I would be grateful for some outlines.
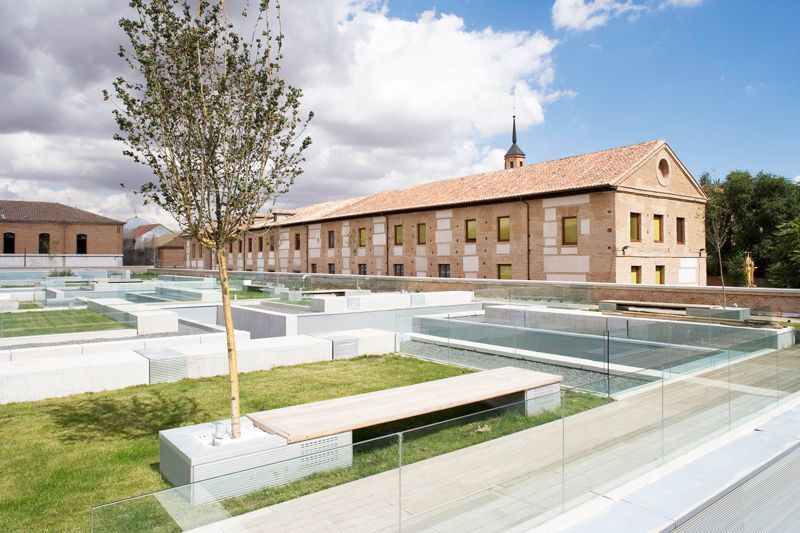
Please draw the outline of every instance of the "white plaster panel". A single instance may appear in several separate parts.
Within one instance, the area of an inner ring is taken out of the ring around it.
[[[326,250],[326,255],[328,258],[332,258],[335,257],[335,250],[331,248],[330,248]]]
[[[441,211],[437,211],[435,215],[437,219],[440,218],[452,218],[453,214],[452,210],[439,210]]]
[[[449,256],[450,254],[450,244],[446,243],[436,244],[437,248],[437,256]]]
[[[384,233],[377,233],[373,234],[373,245],[376,246],[381,246],[386,244],[386,234]]]
[[[349,257],[350,255],[350,249],[346,247],[344,247],[341,249],[341,253],[342,257]]]
[[[557,240],[553,238],[548,238],[544,239],[545,242],[545,246],[556,246],[557,244]]]
[[[588,235],[590,232],[590,220],[588,219],[581,219],[580,222],[580,230],[582,235]]]
[[[309,257],[312,258],[319,258],[320,256],[320,251],[318,248],[314,248],[309,250]]]
[[[383,269],[384,265],[384,260],[382,257],[378,257],[375,259],[375,263],[376,269],[381,270]]]
[[[427,277],[427,273],[422,271],[418,271],[417,273],[416,271],[416,277]]]
[[[403,247],[401,246],[394,246],[393,249],[393,255],[396,256],[402,256],[403,254]]]
[[[378,223],[374,223],[373,226],[373,233],[385,233],[385,224],[382,222]]]
[[[698,263],[696,258],[681,258],[680,261],[680,268],[691,268],[696,269]]]
[[[555,247],[546,247],[544,248],[543,249],[543,254],[546,255],[557,255],[559,250]]]
[[[678,281],[681,283],[692,284],[697,283],[697,272],[695,268],[680,268],[678,273],[679,277]]]
[[[477,253],[477,248],[476,244],[465,244],[464,247],[464,255],[476,255]]]
[[[349,269],[349,266],[350,262],[349,258],[343,258],[342,260],[343,268],[345,269]]]
[[[357,252],[358,257],[365,257],[366,255],[366,248],[362,248],[359,248]]]
[[[385,254],[385,248],[382,246],[378,246],[373,249],[373,255],[377,257],[383,257]]]
[[[435,243],[448,243],[452,242],[452,231],[435,231]]]
[[[577,282],[586,282],[586,274],[547,274],[547,281]]]
[[[377,224],[385,222],[385,217],[373,217],[372,221],[374,223],[372,224]]]
[[[580,195],[576,195],[561,197],[549,198],[542,200],[542,204],[543,208],[550,208],[562,206],[578,205],[590,203],[590,198],[588,194],[582,194]]]
[[[418,256],[419,257],[415,257],[415,267],[416,271],[427,271],[427,258]]]
[[[442,218],[444,219],[437,219],[437,230],[450,230],[451,228],[451,219],[447,218],[447,219]]]
[[[560,251],[561,255],[577,255],[577,247],[572,246],[574,247],[562,247]]]
[[[549,208],[544,210],[544,220],[547,221],[555,221],[556,219],[556,209],[554,208]]]
[[[476,256],[465,256],[463,259],[463,270],[466,272],[477,272],[479,268],[479,258]]]
[[[543,233],[544,237],[557,237],[557,222],[544,222],[542,228],[543,226]]]
[[[416,251],[416,255],[421,256],[426,256],[427,254],[427,247],[423,246],[419,246],[421,247],[417,247]]]
[[[505,255],[510,254],[511,249],[510,248],[510,244],[508,243],[498,243],[496,246],[496,254],[501,255]]]
[[[559,256],[546,256],[543,258],[544,262],[544,272],[575,273],[589,273],[589,256]]]
[[[300,252],[299,250],[295,250],[293,255],[294,259],[300,259]]]

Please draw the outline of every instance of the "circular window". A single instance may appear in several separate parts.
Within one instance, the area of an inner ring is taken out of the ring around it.
[[[657,176],[659,183],[663,186],[667,186],[670,176],[670,167],[669,163],[666,159],[662,158],[658,163],[657,172]]]

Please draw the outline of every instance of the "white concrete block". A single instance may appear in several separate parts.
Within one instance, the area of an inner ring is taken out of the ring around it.
[[[554,208],[546,208],[548,209],[544,209],[544,220],[547,221],[555,221],[556,219],[556,209]]]
[[[562,206],[577,205],[586,204],[590,202],[590,196],[587,194],[583,194],[579,195],[565,196],[560,197],[548,198],[542,200],[542,204],[543,208],[550,208]]]
[[[82,355],[82,349],[80,344],[65,344],[67,345],[37,347],[14,349],[10,349],[10,361],[22,361],[36,359],[64,357]]]
[[[446,230],[448,231],[435,231],[435,243],[448,243],[452,242],[452,231]]]
[[[142,335],[177,332],[179,324],[177,314],[170,311],[142,311],[134,313],[136,321],[138,335]]]
[[[542,226],[543,230],[543,235],[545,238],[550,237],[552,238],[557,237],[558,229],[556,222],[544,222]]]
[[[479,269],[479,258],[475,256],[464,256],[463,259],[463,270],[470,272],[477,272]]]
[[[451,219],[447,218],[439,218],[441,219],[437,219],[437,230],[450,230],[451,228]]]
[[[442,218],[452,218],[453,214],[453,213],[452,209],[448,209],[446,210],[442,210],[436,211],[435,215],[437,219]]]
[[[581,219],[580,224],[580,230],[582,235],[586,235],[590,234],[590,220],[588,219]]]
[[[135,385],[147,384],[149,380],[149,366],[146,359],[131,351],[126,351],[109,354],[100,354],[57,357],[48,359],[13,361],[0,365],[0,403],[32,401],[65,396],[86,392],[95,392],[117,389]]]
[[[373,234],[373,245],[376,246],[382,246],[386,244],[386,234],[384,233],[377,233]]]
[[[378,234],[385,233],[385,224],[382,222],[375,222],[373,225],[373,232],[374,234]]]
[[[121,351],[144,349],[145,347],[145,340],[141,339],[133,339],[129,340],[125,340],[105,342],[89,343],[80,344],[81,352],[83,355],[98,354],[104,354]]]
[[[544,272],[565,273],[589,273],[589,256],[579,256],[544,256]]]

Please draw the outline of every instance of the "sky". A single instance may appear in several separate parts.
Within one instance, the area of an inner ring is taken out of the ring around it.
[[[459,0],[292,0],[281,3],[286,52],[281,71],[288,81],[304,90],[303,108],[316,114],[307,132],[313,140],[302,174],[276,206],[288,208],[502,168],[502,156],[510,145],[511,113],[517,116],[518,141],[531,163],[659,138],[667,140],[696,178],[705,171],[720,179],[733,169],[763,170],[800,181],[800,40],[795,38],[800,2],[724,0]],[[111,140],[115,130],[110,104],[100,96],[116,76],[129,74],[115,52],[126,40],[116,21],[132,14],[126,2],[114,0],[34,0],[22,3],[0,2],[0,141],[0,198],[61,202],[123,220],[134,216],[176,227],[169,216],[131,193],[152,175],[122,154],[123,144]]]

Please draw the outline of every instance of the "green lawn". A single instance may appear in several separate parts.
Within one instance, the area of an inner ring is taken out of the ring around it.
[[[227,378],[223,376],[167,384],[133,387],[124,390],[74,396],[68,398],[0,406],[0,422],[3,428],[3,445],[0,450],[0,521],[4,531],[89,530],[91,506],[170,487],[158,472],[158,430],[228,417]],[[241,374],[242,412],[244,413],[378,390],[462,374],[470,371],[416,359],[393,356],[341,360]],[[314,475],[282,487],[265,490],[224,502],[230,512],[238,514],[398,466],[396,442],[384,440],[356,447],[352,467]],[[404,451],[404,464],[504,435],[558,418],[561,412],[548,412],[531,418],[510,412],[487,418],[475,419],[409,436]],[[124,531],[179,531],[152,497],[129,504],[111,507],[96,516],[106,522],[95,526],[117,526]],[[567,392],[565,410],[572,414],[610,401],[600,397]],[[415,425],[433,421],[431,417],[416,421]],[[401,426],[381,428],[388,432]],[[357,441],[369,435],[355,435]]]
[[[122,324],[95,312],[84,309],[82,310],[68,310],[15,313],[0,313],[0,337],[9,337],[78,332],[83,332],[120,329],[127,327]]]

